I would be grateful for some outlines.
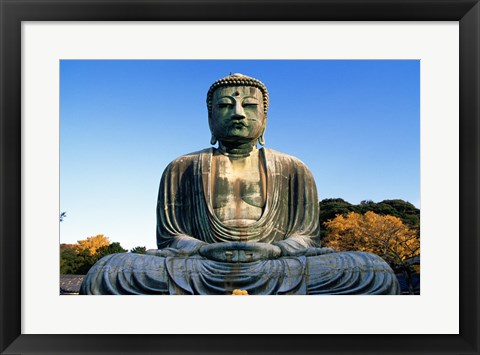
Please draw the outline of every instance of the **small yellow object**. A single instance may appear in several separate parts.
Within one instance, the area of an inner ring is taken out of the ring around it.
[[[246,290],[234,289],[232,293],[232,295],[248,295],[248,291]]]

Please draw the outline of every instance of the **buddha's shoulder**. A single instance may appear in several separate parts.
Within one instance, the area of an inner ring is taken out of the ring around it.
[[[169,165],[171,166],[175,166],[182,165],[187,166],[192,164],[200,159],[203,154],[211,154],[212,150],[211,148],[207,148],[205,149],[185,154],[174,159]]]
[[[304,169],[308,169],[305,163],[298,158],[294,156],[284,153],[272,149],[266,148],[264,148],[267,159],[277,161],[275,162],[286,164]]]

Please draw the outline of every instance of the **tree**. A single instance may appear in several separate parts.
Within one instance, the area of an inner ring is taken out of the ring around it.
[[[399,218],[405,223],[414,228],[418,228],[420,223],[420,211],[415,206],[408,202],[398,199],[396,200],[385,200],[378,203],[375,203],[371,201],[367,201],[370,203],[362,203],[363,201],[361,203],[358,210],[354,211],[360,213],[366,213],[367,211],[371,211],[381,215],[391,215]]]
[[[346,216],[338,215],[333,219],[324,223],[326,230],[326,236],[323,243],[326,246],[339,251],[362,251],[376,254],[383,258],[394,270],[402,272],[409,284],[410,293],[413,293],[410,259],[420,254],[420,240],[418,231],[404,224],[400,218],[388,215],[384,216],[368,211],[364,215],[354,212],[350,212]]]
[[[73,274],[82,275],[86,274],[95,263],[103,257],[110,254],[128,252],[118,242],[110,243],[109,239],[103,235],[97,235],[97,236],[78,241],[77,244],[60,244],[60,274]]]
[[[91,255],[89,250],[87,249],[80,250],[77,248],[77,244],[60,244],[60,274],[85,274],[94,263],[96,261],[95,257]]]
[[[319,217],[321,228],[321,238],[324,239],[326,235],[326,231],[322,228],[322,224],[327,221],[333,219],[337,215],[341,215],[346,214],[352,211],[355,211],[355,206],[344,200],[339,198],[334,199],[332,198],[330,199],[325,199],[320,202],[320,213]]]
[[[141,247],[142,246],[138,246],[133,248],[129,251],[132,253],[145,254],[146,252],[146,248],[145,246]]]
[[[77,251],[77,256],[78,266],[76,272],[75,270],[75,274],[83,275],[87,274],[90,269],[100,258],[96,255],[92,255],[89,249],[83,249],[85,250],[81,250]]]
[[[128,251],[122,247],[121,247],[120,243],[116,242],[115,242],[113,243],[112,243],[107,246],[103,246],[99,248],[98,248],[96,256],[98,257],[98,260],[104,256],[116,253],[124,253]]]
[[[102,234],[98,234],[100,235],[93,236],[83,240],[79,240],[77,243],[76,247],[77,251],[81,252],[82,251],[89,250],[89,251],[91,255],[95,255],[97,253],[97,249],[106,246],[110,245],[111,243],[108,237],[107,237]]]
[[[419,232],[420,220],[420,210],[410,203],[400,199],[390,200],[386,200],[376,203],[370,200],[361,201],[359,205],[354,205],[340,198],[329,198],[320,201],[320,212],[321,238],[324,239],[327,233],[323,227],[325,222],[335,218],[339,214],[345,216],[350,212],[354,212],[364,214],[369,211],[371,211],[383,216],[388,215],[394,216],[400,218],[402,222],[418,232]]]
[[[60,244],[60,274],[74,274],[78,268],[78,261],[77,254],[72,244]]]

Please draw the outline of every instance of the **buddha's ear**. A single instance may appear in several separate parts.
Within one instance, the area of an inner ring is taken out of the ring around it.
[[[210,143],[211,145],[215,145],[217,143],[217,139],[213,134],[212,132]]]
[[[264,139],[263,132],[262,134],[258,139],[258,143],[262,146],[266,145],[265,144],[265,140]]]
[[[266,145],[265,144],[265,140],[264,138],[265,128],[267,127],[264,127],[261,134],[260,135],[258,139],[258,143],[262,146]]]
[[[262,146],[266,145],[265,144],[265,140],[264,135],[266,130],[267,122],[267,116],[265,112],[265,114],[263,128],[261,133],[258,139],[258,143]]]

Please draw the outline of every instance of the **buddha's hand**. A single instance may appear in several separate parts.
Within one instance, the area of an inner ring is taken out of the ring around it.
[[[199,254],[204,257],[216,261],[224,262],[241,263],[252,262],[262,260],[277,259],[281,254],[281,249],[275,245],[263,243],[245,242],[223,242],[221,243],[215,243],[202,246],[199,251]]]
[[[336,252],[333,249],[325,247],[310,247],[299,251],[299,255],[312,256],[328,254]]]
[[[146,254],[151,255],[163,257],[187,257],[199,254],[199,249],[203,246],[208,244],[195,238],[188,236],[184,235],[180,235],[175,237],[174,241],[169,245],[171,246],[166,248],[160,249],[151,249],[147,250]]]
[[[146,254],[149,255],[157,256],[162,257],[181,256],[181,251],[177,249],[173,248],[165,248],[163,249],[150,249],[146,251]]]
[[[306,256],[315,256],[333,253],[335,252],[334,250],[329,248],[323,247],[310,247],[297,249],[287,248],[281,247],[284,245],[279,244],[278,246],[281,250],[282,251],[281,256],[284,257],[293,256],[291,257]]]

